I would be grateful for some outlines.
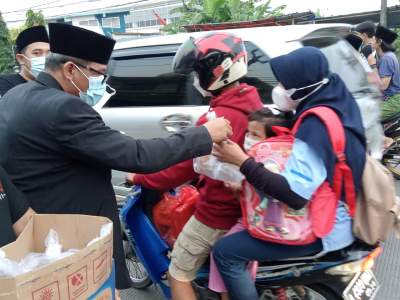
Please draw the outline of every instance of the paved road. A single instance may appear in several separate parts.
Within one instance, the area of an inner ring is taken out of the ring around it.
[[[400,240],[395,239],[393,235],[386,243],[384,246],[384,251],[380,258],[377,260],[375,272],[380,283],[381,283],[381,288],[375,300],[400,300],[400,286],[399,282],[400,278]],[[123,293],[122,295],[123,300],[162,300],[164,299],[160,291],[156,287],[152,286],[144,290],[138,290],[132,289]],[[398,195],[400,195],[400,181],[397,181],[396,186]]]

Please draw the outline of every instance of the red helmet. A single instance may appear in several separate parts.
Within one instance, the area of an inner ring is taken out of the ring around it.
[[[195,39],[191,37],[184,43],[180,47],[175,55],[173,63],[173,68],[174,72],[187,74],[194,71],[198,74],[200,86],[204,89],[210,91],[215,91],[238,80],[247,74],[247,53],[242,39],[230,33],[219,32],[215,32],[199,38]]]

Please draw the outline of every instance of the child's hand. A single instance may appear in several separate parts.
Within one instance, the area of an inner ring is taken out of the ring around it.
[[[240,147],[239,145],[229,140],[218,144],[215,144],[213,150],[213,155],[215,155],[220,161],[230,163],[236,165],[240,167],[249,157]]]

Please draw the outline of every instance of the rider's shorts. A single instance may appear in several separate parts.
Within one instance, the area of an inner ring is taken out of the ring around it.
[[[227,230],[214,229],[200,222],[193,216],[192,216],[186,224],[175,242],[171,256],[171,262],[169,266],[169,273],[174,279],[185,282],[189,282],[194,280],[199,269],[206,261],[210,253],[212,246],[225,234]]]

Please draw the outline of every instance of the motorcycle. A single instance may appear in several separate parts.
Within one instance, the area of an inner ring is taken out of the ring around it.
[[[385,149],[382,160],[383,164],[388,168],[396,179],[400,179],[400,113],[399,113],[383,121],[383,127],[385,136],[393,139],[392,143],[389,147]]]
[[[309,300],[330,300],[343,299],[347,300],[364,299],[373,299],[380,285],[371,270],[375,260],[382,250],[380,246],[370,246],[360,242],[356,242],[350,246],[338,251],[306,257],[301,257],[265,263],[259,262],[255,283],[261,300],[294,300],[298,299]],[[145,272],[136,273],[140,275],[133,279],[133,287],[144,288],[153,283],[159,286],[164,294],[165,298],[170,299],[171,295],[167,279],[167,272],[170,259],[169,256],[171,249],[162,239],[152,223],[150,218],[146,212],[146,197],[147,191],[137,186],[133,186],[131,190],[127,193],[125,205],[120,209],[120,214],[130,248],[129,255],[137,268]],[[198,273],[197,277],[193,284],[198,300],[215,300],[220,299],[219,294],[213,292],[207,288],[208,282],[208,267],[206,263]],[[136,276],[131,273],[131,278]]]

